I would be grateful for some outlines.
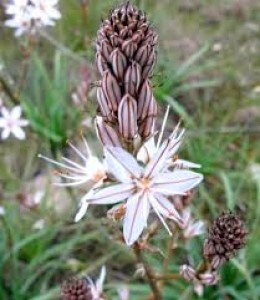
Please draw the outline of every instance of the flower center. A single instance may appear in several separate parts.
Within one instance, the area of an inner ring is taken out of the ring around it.
[[[139,190],[146,191],[150,188],[151,184],[151,182],[149,178],[145,177],[142,178],[136,182],[137,189]]]
[[[92,179],[94,182],[98,182],[106,177],[106,173],[104,171],[100,170],[96,171],[93,175]]]

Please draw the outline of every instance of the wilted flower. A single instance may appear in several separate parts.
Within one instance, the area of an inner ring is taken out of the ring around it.
[[[199,296],[203,296],[204,285],[208,286],[217,284],[218,280],[219,282],[219,277],[217,273],[215,272],[208,271],[198,272],[188,265],[182,265],[180,268],[180,274],[183,278],[189,282],[192,282],[194,286],[194,290]]]
[[[244,222],[240,218],[239,216],[231,213],[223,213],[216,218],[212,226],[209,230],[209,234],[204,244],[204,256],[211,264],[212,269],[216,269],[220,267],[225,261],[227,261],[236,255],[237,252],[245,246],[245,240],[247,233]]]
[[[57,9],[58,0],[14,0],[5,6],[5,10],[6,14],[12,17],[6,21],[5,25],[12,28],[16,28],[15,35],[19,36],[25,33],[34,34],[36,30],[41,28],[45,26],[51,26],[55,25],[55,21],[61,18],[61,14]]]
[[[1,136],[2,139],[6,139],[12,134],[18,139],[22,140],[25,139],[25,133],[22,129],[21,127],[27,126],[29,124],[29,120],[21,119],[22,110],[20,106],[16,106],[10,111],[8,111],[5,107],[1,107],[0,112],[2,116],[1,118],[0,116],[0,127],[3,130]]]
[[[183,225],[182,219],[172,203],[167,198],[167,196],[178,194],[184,194],[202,181],[203,175],[187,170],[175,170],[172,172],[168,172],[166,162],[178,149],[180,145],[183,132],[179,135],[177,127],[167,140],[166,139],[147,165],[143,167],[138,164],[136,159],[132,155],[121,148],[113,147],[106,147],[104,151],[105,153],[105,161],[107,165],[108,171],[119,183],[111,186],[102,188],[97,190],[93,189],[86,195],[81,203],[81,207],[78,214],[81,218],[86,211],[89,204],[112,204],[126,200],[126,209],[123,229],[125,241],[128,245],[132,245],[139,237],[143,230],[147,225],[147,221],[150,210],[153,209],[168,231],[170,231],[163,217],[170,218],[178,224]],[[79,221],[79,216],[75,218]]]
[[[102,300],[104,299],[102,295],[103,291],[103,286],[106,274],[106,270],[104,266],[103,266],[99,277],[96,282],[95,284],[90,277],[82,278],[73,278],[67,281],[63,284],[61,288],[61,292],[62,300]]]
[[[200,235],[204,233],[205,229],[205,225],[203,221],[200,221],[194,222],[189,209],[185,209],[182,216],[183,218],[183,225],[182,227],[183,231],[183,235],[185,239],[190,239],[198,235]]]

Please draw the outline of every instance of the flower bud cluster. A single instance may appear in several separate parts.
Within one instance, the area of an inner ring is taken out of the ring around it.
[[[155,120],[157,113],[157,105],[153,95],[150,79],[152,76],[156,58],[155,46],[157,41],[157,35],[151,27],[144,14],[131,4],[128,3],[116,9],[111,12],[109,19],[105,20],[98,32],[96,43],[96,62],[98,70],[101,76],[101,82],[97,89],[98,113],[102,117],[97,123],[97,128],[99,136],[103,144],[109,145],[120,142],[123,146],[127,143],[132,143],[138,136],[142,139],[146,139],[153,133]],[[119,137],[115,140],[115,134],[107,134],[112,131],[107,127],[111,127]]]

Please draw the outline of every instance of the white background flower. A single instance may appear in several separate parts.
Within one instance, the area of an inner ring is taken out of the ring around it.
[[[16,106],[10,111],[9,111],[4,107],[1,108],[0,112],[2,116],[0,118],[0,128],[2,128],[1,139],[7,139],[12,133],[17,139],[24,140],[26,136],[24,131],[21,127],[27,126],[29,123],[29,121],[21,118],[22,110],[20,106]]]
[[[4,23],[8,27],[15,28],[15,36],[19,36],[25,33],[34,34],[37,29],[47,26],[51,26],[55,25],[55,21],[61,18],[61,14],[57,8],[58,0],[15,0],[6,5],[5,9],[5,13],[11,17]]]

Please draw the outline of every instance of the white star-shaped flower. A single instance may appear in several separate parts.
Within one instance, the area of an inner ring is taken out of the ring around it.
[[[5,21],[5,25],[8,27],[16,29],[15,30],[15,35],[16,37],[20,36],[25,33],[34,33],[35,29],[36,23],[34,24],[32,23],[31,12],[28,10],[27,10],[22,13],[15,14],[12,18]]]
[[[121,148],[113,147],[106,147],[104,151],[108,171],[118,182],[117,184],[98,189],[93,189],[86,195],[81,203],[81,207],[76,217],[77,221],[84,215],[89,204],[114,204],[126,200],[126,212],[124,217],[123,230],[125,240],[128,245],[132,245],[139,237],[144,229],[147,225],[148,216],[152,208],[168,231],[170,232],[164,218],[170,218],[181,226],[183,224],[183,220],[171,201],[166,197],[174,195],[183,195],[201,182],[203,178],[202,175],[189,170],[175,169],[171,172],[168,171],[167,161],[174,155],[179,148],[183,134],[183,130],[179,135],[177,127],[166,141],[165,140],[145,167],[139,165],[137,161],[132,155]]]
[[[53,21],[57,20],[61,18],[61,14],[57,8],[58,0],[30,0],[33,5],[34,9],[33,14],[34,12],[34,18],[38,20],[42,23],[43,26],[52,26],[56,23]]]
[[[5,6],[5,13],[12,17],[6,21],[5,20],[5,25],[15,29],[15,36],[20,36],[23,34],[35,34],[37,30],[43,27],[47,26],[51,26],[55,25],[55,21],[61,18],[61,14],[57,8],[58,0],[15,0]]]
[[[80,164],[68,158],[64,157],[60,158],[65,162],[63,163],[59,162],[44,156],[40,154],[38,156],[51,163],[59,167],[60,171],[55,172],[60,178],[65,179],[65,182],[60,181],[53,184],[60,186],[76,186],[84,184],[91,182],[93,184],[93,188],[96,188],[102,185],[103,181],[106,177],[106,169],[103,163],[97,157],[93,155],[91,150],[86,140],[84,138],[83,141],[85,146],[86,154],[81,151],[71,143],[69,141],[68,143],[82,161],[84,163]],[[88,193],[82,197],[81,201],[84,201],[85,198]],[[80,214],[85,214],[82,209]],[[82,217],[79,215],[80,219]]]
[[[1,138],[3,139],[7,139],[12,133],[17,139],[23,140],[26,136],[24,131],[21,127],[27,126],[29,125],[29,121],[21,118],[22,110],[20,106],[16,106],[10,111],[8,111],[5,107],[1,107],[1,108],[0,112],[2,116],[0,118],[0,128],[2,128]]]

